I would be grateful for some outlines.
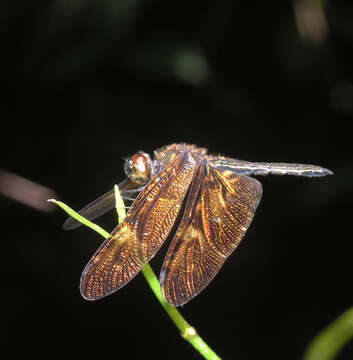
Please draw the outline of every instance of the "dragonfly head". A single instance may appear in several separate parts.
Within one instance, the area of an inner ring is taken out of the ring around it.
[[[127,177],[134,182],[138,184],[142,185],[146,184],[150,180],[153,175],[153,162],[148,154],[141,151],[139,151],[126,160],[124,166],[124,170]]]

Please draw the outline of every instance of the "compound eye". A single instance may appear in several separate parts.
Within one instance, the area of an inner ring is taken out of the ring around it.
[[[125,166],[125,170],[126,176],[130,178],[133,181],[139,184],[145,184],[151,179],[152,173],[151,175],[152,163],[149,155],[143,152],[138,152],[133,155],[130,159],[126,160]]]

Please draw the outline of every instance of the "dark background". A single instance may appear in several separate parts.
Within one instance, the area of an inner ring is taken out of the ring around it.
[[[158,147],[175,142],[195,143],[217,153],[244,160],[298,162],[321,165],[335,171],[335,176],[316,179],[271,176],[260,178],[265,193],[244,241],[205,292],[180,309],[182,313],[223,359],[299,359],[309,341],[325,326],[353,304],[351,215],[353,171],[352,164],[351,124],[353,119],[353,2],[287,1],[222,1],[53,0],[48,1],[1,1],[0,8],[1,145],[1,168],[56,190],[58,198],[78,209],[124,179],[123,159],[140,149],[150,153]],[[2,225],[0,330],[2,340],[11,350],[13,358],[54,359],[118,359],[122,358],[187,359],[201,358],[180,336],[155,299],[141,275],[114,295],[97,302],[88,302],[81,298],[78,287],[81,271],[101,241],[100,236],[88,229],[65,232],[60,228],[66,216],[59,210],[49,214],[37,211],[2,196],[0,202]],[[115,216],[114,211],[98,222],[109,231],[115,226]],[[166,247],[151,263],[158,274]],[[353,347],[348,345],[338,359],[351,359]]]

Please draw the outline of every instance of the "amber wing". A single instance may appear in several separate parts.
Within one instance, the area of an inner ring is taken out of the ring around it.
[[[163,294],[168,303],[176,306],[184,304],[201,292],[215,276],[229,255],[233,252],[240,242],[251,222],[262,194],[262,186],[257,180],[243,175],[239,175],[221,166],[211,166],[204,160],[199,163],[194,176],[183,217],[169,249],[161,271],[160,281]]]
[[[146,186],[136,199],[123,222],[114,230],[110,236],[100,247],[87,265],[82,274],[80,288],[82,296],[88,300],[95,300],[106,296],[119,289],[135,277],[142,267],[146,263],[153,257],[167,237],[176,219],[187,191],[192,180],[195,169],[195,161],[187,151],[175,154],[169,154],[169,161],[164,162],[165,166]]]

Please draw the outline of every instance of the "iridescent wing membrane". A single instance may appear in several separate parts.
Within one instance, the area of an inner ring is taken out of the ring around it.
[[[257,180],[243,175],[238,175],[220,166],[212,167],[204,160],[199,164],[192,183],[184,214],[175,236],[171,244],[161,272],[160,281],[163,294],[167,302],[176,306],[184,304],[203,290],[215,276],[228,256],[233,252],[240,242],[251,222],[262,194],[262,186]]]
[[[155,254],[165,240],[172,228],[179,212],[188,188],[192,180],[195,169],[195,161],[187,150],[178,154],[170,153],[167,157],[166,166],[149,182],[136,199],[133,206],[129,211],[124,221],[114,230],[110,236],[100,247],[87,265],[82,274],[80,288],[82,296],[88,300],[95,300],[106,296],[128,283]]]

